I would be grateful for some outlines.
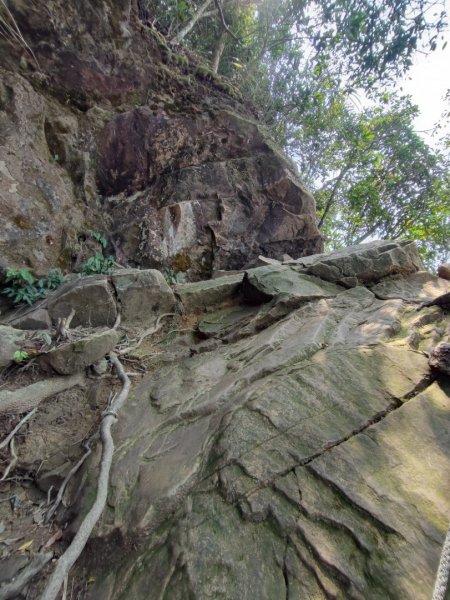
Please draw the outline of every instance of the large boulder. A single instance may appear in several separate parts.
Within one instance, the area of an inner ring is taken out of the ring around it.
[[[366,284],[375,283],[387,276],[396,274],[405,275],[424,269],[418,253],[417,248],[414,242],[406,240],[402,241],[387,241],[381,240],[349,247],[332,253],[302,258],[286,263],[297,267],[300,271],[314,275],[328,281],[339,283],[352,287],[360,283]]]
[[[119,340],[120,336],[118,332],[114,330],[108,330],[100,332],[96,332],[86,337],[73,341],[67,343],[52,350],[41,356],[41,362],[51,367],[58,373],[62,375],[69,375],[83,371],[87,367],[99,361],[112,350]]]
[[[173,312],[176,306],[176,300],[174,294],[161,273],[156,270],[123,269],[113,274],[111,280],[119,305],[122,323],[132,325],[149,324],[161,314]]]
[[[323,239],[317,228],[314,199],[299,180],[294,167],[271,140],[252,107],[243,100],[236,88],[198,63],[192,55],[178,54],[182,50],[169,47],[163,37],[149,23],[146,9],[132,0],[66,3],[61,0],[51,0],[52,19],[48,19],[46,2],[39,0],[31,6],[18,2],[9,7],[16,26],[24,33],[30,53],[2,36],[0,42],[3,83],[0,87],[1,128],[7,142],[0,150],[2,190],[0,249],[8,265],[28,264],[39,274],[56,265],[69,269],[78,267],[101,247],[90,247],[86,240],[91,230],[106,233],[120,263],[149,268],[167,268],[195,279],[207,278],[215,269],[232,269],[250,266],[259,254],[280,259],[285,253],[298,257],[322,251]]]
[[[409,276],[407,279],[399,277],[387,278],[375,285],[371,289],[379,298],[384,299],[400,298],[407,301],[428,303],[433,301],[445,294],[450,294],[450,282],[425,271],[420,271]]]
[[[55,324],[59,318],[67,317],[71,310],[76,311],[72,322],[73,327],[80,325],[87,327],[96,327],[107,326],[112,327],[117,317],[117,307],[112,286],[110,284],[106,275],[93,275],[88,277],[78,278],[65,284],[56,290],[48,299],[48,313]]]

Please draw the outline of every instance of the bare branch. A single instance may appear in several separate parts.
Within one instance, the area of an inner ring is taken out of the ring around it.
[[[207,8],[211,5],[212,0],[206,0],[199,8],[192,18],[183,29],[180,30],[173,39],[172,42],[180,43],[193,28],[196,24],[204,15]]]
[[[227,24],[224,16],[222,7],[221,2],[221,0],[214,0],[215,3],[218,10],[221,22],[223,28],[234,40],[240,44],[241,42],[237,36],[231,31]]]

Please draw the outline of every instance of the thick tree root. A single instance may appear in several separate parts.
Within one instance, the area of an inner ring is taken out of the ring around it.
[[[38,574],[50,560],[53,556],[52,552],[47,553],[35,554],[26,568],[24,568],[14,580],[0,587],[0,600],[8,600],[17,597],[34,576]]]
[[[82,552],[105,507],[107,498],[109,477],[114,449],[114,444],[111,432],[111,427],[117,417],[117,414],[127,399],[131,383],[124,370],[122,365],[115,354],[111,352],[110,359],[122,384],[122,390],[104,414],[100,429],[101,440],[103,444],[96,498],[92,507],[85,517],[69,547],[60,558],[54,571],[50,578],[42,596],[40,600],[55,600],[63,583],[71,568]]]
[[[57,393],[64,391],[78,385],[84,385],[85,379],[83,374],[79,373],[66,377],[56,377],[49,380],[41,381],[13,391],[5,390],[0,392],[0,416],[6,414],[19,414],[35,408],[45,399],[52,396]]]

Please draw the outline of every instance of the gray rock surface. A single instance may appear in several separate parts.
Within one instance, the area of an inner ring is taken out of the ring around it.
[[[30,330],[46,330],[51,328],[52,324],[48,311],[44,308],[37,308],[36,310],[28,311],[23,316],[19,316],[10,321],[10,323],[15,329]]]
[[[106,331],[95,333],[87,337],[70,342],[54,349],[42,356],[41,360],[46,364],[53,368],[56,372],[62,375],[69,375],[83,371],[85,367],[97,363],[108,353],[112,350],[119,340],[119,334],[114,330],[106,330]]]
[[[386,287],[395,282],[396,296],[383,300],[362,284],[348,290],[297,272],[295,266],[270,266],[247,271],[259,289],[262,304],[247,304],[245,294],[230,296],[227,305],[218,308],[215,293],[207,307],[208,285],[198,328],[202,335],[212,338],[206,351],[174,356],[174,360],[158,367],[137,384],[116,430],[117,443],[107,510],[96,535],[99,547],[111,548],[112,533],[119,528],[125,538],[139,539],[139,546],[112,569],[108,561],[99,564],[89,598],[108,600],[118,598],[221,598],[228,599],[280,598],[429,600],[450,513],[450,390],[448,376],[431,369],[424,348],[450,342],[450,316],[437,306],[422,307],[431,279],[414,273],[419,267],[411,244],[384,243],[365,248],[349,252],[352,264],[360,265],[357,276],[370,282],[392,273],[389,264],[405,275],[385,281]],[[319,259],[325,266],[341,264],[343,253]],[[194,316],[200,307],[198,299],[190,305]],[[81,506],[92,496],[88,485]],[[339,267],[346,277],[353,277],[349,268]]]
[[[446,342],[442,342],[436,346],[431,354],[429,362],[430,366],[445,374],[450,376],[450,343]]]
[[[161,314],[171,312],[175,309],[176,301],[171,289],[160,272],[156,270],[123,269],[111,275],[110,279],[114,287],[118,302],[120,306],[121,322],[129,325],[149,324]]]
[[[72,328],[81,325],[87,327],[98,327],[107,326],[112,327],[117,317],[117,308],[112,286],[109,283],[107,275],[94,275],[80,278],[63,285],[48,297],[48,309],[50,317],[55,324],[59,318],[66,317],[72,309],[76,311],[72,323]]]
[[[423,266],[418,254],[416,245],[411,241],[385,241],[381,240],[350,247],[328,254],[316,255],[291,261],[286,264],[298,265],[300,271],[314,275],[328,281],[345,284],[348,280],[349,287],[354,287],[355,279],[361,283],[374,283],[387,276],[397,274],[406,275],[421,270]]]
[[[223,276],[216,279],[186,284],[182,284],[175,286],[175,293],[180,299],[185,309],[190,311],[206,309],[231,299],[237,295],[244,276],[243,272],[238,274]]]
[[[13,361],[13,357],[15,352],[21,349],[25,337],[25,333],[12,327],[4,325],[0,325],[0,369],[9,366]]]
[[[399,277],[385,279],[371,288],[372,292],[380,299],[387,299],[400,298],[407,301],[414,302],[429,302],[444,294],[450,293],[450,281],[441,278],[424,271],[420,271],[408,277],[407,281]]]

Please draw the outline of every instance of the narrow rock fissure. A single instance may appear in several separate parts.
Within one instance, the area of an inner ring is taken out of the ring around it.
[[[337,485],[336,482],[326,477],[315,469],[312,462],[305,467],[312,475],[320,480],[338,494],[346,504],[353,508],[366,518],[385,533],[390,534],[394,534],[402,538],[403,538],[402,534],[386,523],[374,515],[367,509],[359,504]]]

